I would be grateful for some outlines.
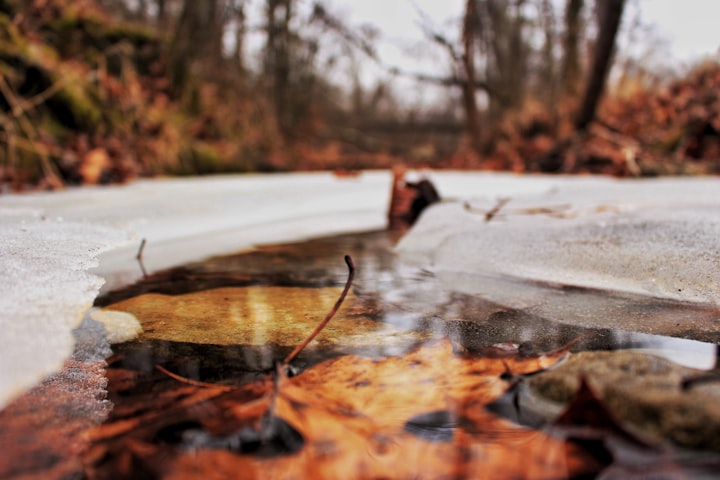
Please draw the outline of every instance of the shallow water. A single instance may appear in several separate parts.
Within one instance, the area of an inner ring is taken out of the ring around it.
[[[351,254],[356,266],[355,282],[342,308],[315,340],[292,363],[296,373],[326,360],[348,354],[377,358],[408,353],[436,338],[450,338],[455,349],[489,357],[508,350],[521,359],[552,352],[573,341],[571,351],[631,349],[664,357],[684,366],[708,370],[716,369],[718,353],[717,344],[678,336],[655,335],[618,328],[618,320],[626,316],[630,327],[637,321],[661,318],[673,325],[687,317],[716,315],[703,307],[664,300],[555,285],[532,285],[505,278],[496,279],[495,288],[531,289],[556,305],[546,310],[540,301],[515,309],[471,294],[446,290],[433,274],[402,263],[392,250],[399,234],[383,231],[319,239],[300,243],[267,247],[248,253],[218,257],[145,276],[142,281],[99,297],[95,306],[131,312],[143,323],[144,330],[139,339],[114,346],[109,368],[109,399],[115,405],[108,421],[122,423],[136,412],[167,408],[155,403],[182,390],[182,384],[155,369],[158,364],[186,379],[231,386],[258,384],[317,324],[333,304],[348,274],[343,257]],[[215,449],[224,442],[238,442],[211,436],[191,421],[160,431],[160,445],[180,443],[181,451],[198,448]],[[417,418],[440,418],[415,433],[415,419],[409,419],[405,431],[424,439],[425,430],[449,429],[446,436],[460,428],[451,411],[438,411]],[[524,421],[512,389],[496,402],[486,409],[521,425],[541,426]],[[717,458],[710,454],[696,476],[691,470],[695,458],[673,457],[690,478],[702,478],[717,465]],[[590,321],[594,309],[610,314],[608,322]],[[503,432],[493,432],[492,437],[502,444]],[[565,311],[561,317],[550,318],[549,312]],[[641,458],[632,453],[631,468]],[[523,405],[523,412],[532,411],[534,405]],[[190,409],[216,408],[210,404]],[[429,442],[445,442],[432,436]]]
[[[312,329],[332,305],[347,275],[342,256],[351,253],[358,268],[352,294],[331,324],[292,364],[300,371],[330,357],[351,353],[374,357],[402,354],[437,337],[449,337],[457,348],[483,354],[504,350],[518,355],[547,352],[578,338],[571,351],[635,349],[656,354],[699,368],[716,369],[720,319],[718,308],[629,294],[483,274],[467,264],[451,283],[437,264],[435,273],[407,266],[392,252],[397,236],[391,232],[372,232],[259,249],[255,252],[216,258],[152,274],[121,290],[109,291],[142,275],[143,269],[132,261],[137,244],[100,259],[107,272],[129,266],[131,275],[106,276],[106,289],[97,306],[127,301],[138,311],[154,308],[152,323],[138,340],[116,345],[105,370],[106,345],[98,345],[102,327],[87,320],[76,334],[77,352],[64,369],[4,411],[0,423],[0,443],[8,448],[0,461],[0,477],[41,471],[68,459],[70,474],[39,474],[44,478],[83,478],[83,464],[76,458],[80,443],[97,424],[107,432],[150,413],[162,414],[184,398],[171,396],[190,388],[184,383],[154,369],[159,365],[186,378],[217,384],[254,385]],[[217,179],[208,184],[193,212],[174,208],[173,200],[148,213],[146,203],[157,199],[159,184],[138,184],[132,195],[122,188],[108,208],[95,209],[94,220],[126,226],[130,217],[139,235],[149,238],[145,267],[154,270],[232,248],[242,248],[272,239],[303,238],[318,234],[314,226],[326,233],[384,225],[387,184],[386,174],[362,195],[344,184],[330,185],[339,194],[350,193],[362,199],[351,210],[346,204],[329,216],[315,216],[335,196],[324,192],[306,206],[309,217],[300,229],[295,208],[288,214],[288,197],[279,202],[260,202],[278,215],[269,223],[267,211],[254,212],[253,221],[224,224],[247,204],[246,191],[230,179]],[[506,177],[507,183],[492,175],[480,189],[476,178],[463,172],[443,186],[444,174],[437,179],[442,191],[473,199],[472,206],[493,205],[496,197],[517,196],[493,226],[546,205],[563,205],[557,194],[559,177],[544,178],[532,188],[533,198],[523,199],[535,177]],[[574,185],[568,193],[575,211],[592,215],[614,205],[619,212],[662,200],[661,209],[685,205],[668,191],[678,188],[674,181],[658,194],[657,185],[632,185],[632,199],[606,185],[606,179],[584,199],[576,196],[586,185]],[[451,408],[405,416],[407,430],[441,430],[437,443],[479,432],[461,428]],[[695,405],[675,409],[680,417],[696,418],[697,404],[720,405],[720,381],[691,388]],[[181,447],[194,449],[207,434],[192,424],[173,425],[157,434],[160,441],[177,442],[182,433],[193,434]],[[714,235],[702,225],[708,245],[701,245],[695,284],[713,276]],[[699,194],[710,207],[718,186],[713,179],[703,189],[685,188],[688,209],[696,209]],[[138,467],[138,455],[149,447],[131,436],[128,447],[118,458],[133,468]],[[81,211],[51,211],[58,199],[48,199],[48,214],[86,222],[88,202],[78,202]],[[23,343],[50,350],[34,328]],[[554,267],[556,258],[525,253]],[[712,438],[720,429],[720,422],[705,423]],[[675,222],[673,230],[690,237],[694,232]],[[173,181],[173,188],[187,195],[189,184]],[[210,446],[238,438],[204,438]],[[379,441],[373,454],[391,450],[387,442]],[[660,217],[653,217],[663,234],[668,226]],[[289,188],[283,179],[283,190],[293,195],[308,195]],[[305,189],[316,190],[316,185],[298,177]],[[503,432],[491,431],[486,437],[509,438]],[[460,459],[469,451],[458,449],[449,453]],[[517,410],[519,404],[511,394],[509,405]],[[127,209],[132,196],[139,210]],[[199,410],[218,405],[198,402]],[[511,209],[516,202],[533,208]],[[268,196],[265,183],[256,191]],[[634,246],[645,248],[645,237]],[[502,265],[514,267],[514,257]],[[459,191],[457,181],[468,182]],[[24,448],[24,462],[17,461]]]
[[[382,231],[327,238],[300,243],[262,248],[253,252],[214,258],[150,275],[133,285],[106,294],[97,300],[96,306],[107,306],[142,294],[192,295],[202,312],[203,294],[209,304],[218,305],[211,292],[237,292],[243,305],[254,313],[263,312],[264,324],[251,326],[258,342],[238,334],[233,339],[233,324],[222,341],[182,340],[182,334],[171,339],[146,334],[141,340],[114,347],[136,363],[142,357],[149,367],[175,356],[194,366],[199,376],[217,381],[226,373],[232,378],[244,370],[255,372],[270,369],[273,361],[284,356],[329,308],[348,274],[342,256],[351,254],[357,267],[353,294],[337,318],[332,321],[324,338],[323,332],[299,359],[305,366],[342,353],[355,353],[370,356],[401,354],[426,339],[446,336],[470,352],[478,352],[494,344],[514,341],[526,353],[549,351],[585,335],[574,347],[573,351],[592,350],[643,349],[688,366],[706,369],[714,369],[717,356],[717,344],[685,338],[637,333],[624,329],[603,327],[587,320],[590,311],[602,301],[604,311],[611,310],[630,325],[639,318],[651,321],[655,318],[677,319],[706,313],[701,307],[651,298],[622,296],[590,290],[545,286],[545,295],[554,296],[555,305],[566,301],[568,313],[560,318],[550,318],[536,305],[521,309],[511,308],[485,300],[480,296],[444,290],[432,273],[404,266],[392,252],[397,233]],[[257,332],[258,328],[276,329],[281,322],[293,322],[293,311],[305,325],[288,340],[285,332],[269,341]],[[283,313],[281,305],[288,302],[289,290],[295,298]],[[347,329],[332,333],[332,324],[341,324]],[[229,316],[227,308],[218,315]]]

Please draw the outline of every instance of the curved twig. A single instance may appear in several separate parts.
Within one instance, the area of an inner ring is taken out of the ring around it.
[[[169,377],[177,381],[190,385],[199,387],[210,388],[222,389],[226,391],[230,391],[234,389],[234,387],[226,386],[204,382],[191,379],[178,375],[168,370],[160,365],[155,365],[156,369]]]
[[[350,288],[354,277],[355,268],[352,259],[349,255],[345,255],[345,261],[349,269],[348,276],[345,286],[340,296],[332,309],[325,318],[305,340],[299,345],[283,360],[282,364],[287,366],[323,329],[332,318],[340,307]]]
[[[291,352],[283,361],[276,365],[274,389],[275,393],[279,386],[280,378],[284,376],[291,361],[319,334],[339,309],[345,298],[352,284],[354,276],[355,268],[352,258],[346,254],[345,261],[349,270],[348,277],[344,289],[330,312],[326,316],[325,318],[306,339]],[[155,368],[166,375],[178,381],[195,386],[209,388],[220,388],[232,391],[233,387],[227,387],[186,378],[176,374],[159,365],[155,365]]]

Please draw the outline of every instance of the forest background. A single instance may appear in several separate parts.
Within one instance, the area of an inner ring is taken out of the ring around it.
[[[414,11],[428,48],[436,48],[444,57],[430,75],[383,63],[376,49],[381,33],[372,24],[352,25],[326,2],[297,0],[0,0],[0,191],[126,181],[141,176],[312,170],[332,170],[339,174],[403,164],[415,168],[458,168],[557,173],[599,173],[616,175],[713,174],[720,172],[720,67],[715,57],[679,74],[651,69],[626,51],[644,52],[648,49],[616,49],[619,25],[624,24],[624,42],[643,43],[641,19],[627,16],[629,0],[466,0],[462,14],[453,25],[437,24],[418,7]],[[400,80],[442,89],[442,96],[432,104],[408,102]],[[384,72],[370,88],[360,80],[368,66]],[[257,48],[248,48],[249,39],[260,39]],[[249,16],[250,6],[262,14]]]

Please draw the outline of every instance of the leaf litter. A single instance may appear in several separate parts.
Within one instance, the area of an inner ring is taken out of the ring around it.
[[[491,470],[498,478],[569,478],[596,472],[603,467],[593,456],[572,443],[537,430],[519,426],[486,411],[484,406],[505,393],[521,376],[544,370],[566,357],[569,347],[530,357],[507,353],[484,357],[456,351],[448,338],[430,342],[403,356],[376,358],[347,355],[325,361],[294,376],[289,363],[332,317],[349,289],[354,269],[348,259],[349,277],[343,293],[325,319],[303,343],[259,380],[236,388],[186,380],[173,374],[165,379],[176,384],[159,395],[150,384],[141,384],[135,372],[109,369],[111,386],[116,383],[126,398],[125,407],[114,409],[108,422],[90,432],[92,446],[85,458],[90,478],[139,475],[166,478],[218,478],[243,472],[244,478],[283,478],[399,478],[478,477]]]
[[[240,474],[245,478],[485,478],[491,471],[493,478],[560,478],[632,476],[651,471],[658,474],[665,470],[679,474],[692,472],[692,459],[698,459],[698,479],[717,465],[717,458],[678,456],[663,446],[626,431],[584,379],[563,413],[551,422],[526,428],[493,413],[492,404],[515,390],[528,376],[547,371],[569,356],[569,348],[581,338],[547,353],[528,355],[505,344],[470,355],[445,338],[430,341],[404,355],[380,358],[346,355],[325,361],[297,373],[291,362],[323,330],[339,308],[351,285],[354,268],[348,257],[349,279],[338,300],[314,332],[272,369],[253,382],[236,387],[188,380],[159,365],[153,377],[123,368],[109,368],[110,392],[123,397],[123,404],[112,411],[108,421],[88,433],[91,445],[84,458],[87,478],[105,478],[147,476],[153,478],[230,478]]]

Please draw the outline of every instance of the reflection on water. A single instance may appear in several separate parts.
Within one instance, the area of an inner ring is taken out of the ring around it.
[[[631,348],[638,351],[663,357],[680,365],[706,370],[717,368],[718,347],[716,344],[678,338],[646,334],[615,331],[611,333],[615,338],[615,343],[623,348]]]
[[[411,386],[402,383],[420,369],[422,355],[439,341],[404,357],[379,360],[345,356],[337,360],[365,365],[356,371],[320,365],[295,379],[311,383],[298,409],[305,412],[313,401],[339,401],[343,408],[322,408],[304,430],[329,412],[346,412],[327,428],[359,422],[366,415],[374,421],[380,411],[402,427],[402,432],[363,438],[363,445],[379,442],[366,456],[381,465],[400,435],[410,447],[392,464],[420,465],[431,448],[443,452],[439,465],[454,465],[448,458],[476,459],[487,469],[523,465],[528,454],[547,469],[548,442],[557,438],[542,436],[548,418],[540,408],[544,403],[521,393],[529,381],[505,378],[509,361],[531,361],[576,339],[572,351],[638,349],[696,368],[715,369],[718,349],[714,343],[680,338],[681,328],[669,329],[676,337],[630,332],[622,326],[673,327],[685,318],[717,315],[691,305],[554,285],[527,284],[508,278],[475,276],[452,290],[440,275],[406,266],[393,254],[393,237],[387,232],[373,232],[264,248],[254,252],[212,259],[148,276],[143,281],[99,298],[96,304],[130,312],[143,322],[144,332],[140,339],[115,346],[108,370],[110,400],[114,405],[109,430],[146,413],[163,427],[156,433],[140,426],[130,433],[162,449],[205,455],[205,463],[194,455],[179,470],[195,471],[199,465],[221,465],[208,459],[218,448],[238,452],[224,444],[239,442],[250,431],[233,418],[233,409],[249,405],[232,397],[256,386],[317,324],[333,304],[348,274],[342,256],[351,254],[356,266],[355,284],[340,312],[292,364],[302,371],[326,359],[354,353],[367,358],[407,353],[430,339],[448,336],[454,345],[447,349],[452,360],[472,359],[490,362],[469,368],[464,391],[456,381],[459,368],[445,357],[428,357],[425,365],[439,367],[439,375],[413,385],[412,401],[402,396]],[[155,364],[188,379],[243,388],[230,389],[228,396],[180,406],[185,384],[155,369]],[[591,473],[612,461],[591,454],[576,463]],[[386,376],[376,373],[378,363],[402,366]],[[556,452],[561,462],[577,444],[569,442]],[[577,357],[531,378],[536,379],[570,364]],[[215,436],[212,429],[234,421],[229,430]],[[370,409],[366,412],[347,407],[352,399]],[[671,466],[690,473],[692,460]],[[325,384],[331,384],[338,398],[321,393]],[[417,409],[430,396],[444,401]],[[544,471],[544,478],[564,478],[562,473]],[[714,468],[714,463],[700,467],[700,477]],[[322,440],[311,444],[327,449],[333,443]],[[111,439],[109,458],[126,458],[114,451]],[[454,355],[456,349],[487,355]],[[336,443],[353,436],[345,432],[334,438]],[[448,392],[457,386],[458,396],[449,401]],[[487,370],[494,361],[498,370],[488,376]],[[488,406],[477,399],[495,397]],[[541,430],[529,430],[516,424],[530,425]],[[508,357],[497,358],[501,351],[510,352]],[[240,456],[221,457],[241,462]],[[585,455],[584,446],[573,455]],[[462,447],[459,438],[471,443]],[[374,382],[380,390],[368,389]],[[535,444],[519,445],[529,439]]]
[[[211,370],[238,372],[238,368],[247,368],[249,372],[270,368],[273,359],[281,358],[331,305],[336,294],[320,296],[316,293],[327,289],[334,292],[344,283],[347,272],[342,256],[350,253],[357,267],[353,298],[346,305],[345,318],[336,318],[318,339],[323,348],[309,349],[300,360],[308,365],[342,353],[357,353],[370,356],[397,354],[412,348],[424,338],[446,336],[470,351],[479,351],[492,344],[514,342],[527,354],[551,350],[583,335],[592,333],[573,346],[574,350],[643,349],[689,366],[706,369],[715,368],[717,353],[716,344],[645,333],[633,333],[620,328],[624,320],[631,329],[637,321],[652,322],[659,317],[668,322],[699,314],[696,307],[660,300],[611,295],[605,292],[548,286],[513,284],[507,279],[486,279],[488,295],[449,291],[432,273],[403,265],[394,255],[392,234],[384,231],[322,239],[290,245],[267,247],[254,252],[215,258],[151,275],[134,285],[104,295],[95,303],[104,306],[146,293],[173,295],[167,298],[189,298],[197,292],[229,292],[228,287],[237,288],[242,300],[225,307],[224,313],[238,331],[253,318],[251,336],[233,335],[222,342],[147,335],[143,342],[116,347],[118,351],[148,351],[148,361],[157,363],[171,354],[168,341],[177,342],[177,357],[188,363],[202,363],[195,369],[217,379],[219,375]],[[294,311],[288,322],[302,324],[288,339],[269,337],[260,324],[272,330]],[[283,306],[289,294],[274,295],[278,287],[302,287],[298,296],[306,300]],[[503,301],[494,291],[505,291],[505,297],[533,298],[521,304]],[[196,305],[189,316],[200,317],[208,306]],[[333,323],[338,324],[355,328],[334,331]],[[175,310],[190,312],[187,301]],[[233,345],[225,354],[219,344]],[[215,298],[207,301],[217,306],[223,300]],[[421,331],[421,336],[406,333]]]

